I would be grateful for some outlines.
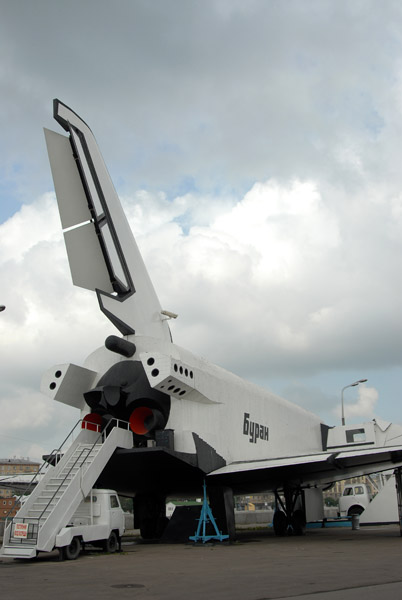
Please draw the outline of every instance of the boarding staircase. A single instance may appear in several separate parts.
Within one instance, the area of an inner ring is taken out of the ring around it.
[[[81,431],[64,454],[61,447],[53,452],[46,460],[40,471],[42,478],[38,483],[31,481],[36,486],[14,518],[6,518],[6,523],[0,556],[14,558],[34,558],[39,551],[50,551],[54,548],[56,536],[62,528],[67,525],[83,498],[87,496],[117,447],[130,449],[133,445],[132,433],[127,422],[112,420],[101,433],[98,426],[85,421],[80,421],[69,435],[65,442],[81,427]]]

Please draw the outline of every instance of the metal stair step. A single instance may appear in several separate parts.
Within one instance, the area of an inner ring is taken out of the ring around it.
[[[79,470],[79,465],[74,465],[70,467],[68,464],[67,466],[63,468],[60,472],[60,475],[64,473],[68,473]]]
[[[38,523],[38,519],[37,518],[25,516],[24,518],[23,516],[23,521],[15,521],[18,522],[22,522],[30,524],[34,524],[34,525]]]
[[[36,543],[36,536],[35,539],[29,538],[31,539],[23,539],[19,538],[11,537],[10,538],[6,545],[19,546],[25,547],[28,546],[34,546]]]
[[[45,510],[45,511],[42,509],[29,509],[28,514],[28,518],[34,518],[38,516],[44,516],[51,513],[52,511],[49,509]]]
[[[30,546],[17,548],[14,546],[4,546],[1,550],[1,555],[5,556],[9,558],[34,558],[36,555],[36,545]]]
[[[67,483],[64,483],[60,485],[60,483],[48,483],[45,489],[49,491],[53,491],[49,489],[49,485],[50,486],[54,488],[59,488],[61,489],[67,487]]]

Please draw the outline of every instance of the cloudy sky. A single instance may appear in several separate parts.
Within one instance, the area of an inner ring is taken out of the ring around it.
[[[8,307],[0,316],[0,456],[39,456],[57,445],[78,417],[75,410],[49,400],[38,392],[42,373],[54,364],[68,362],[79,364],[115,330],[100,313],[93,293],[72,287],[41,127],[62,131],[52,117],[52,99],[57,97],[76,111],[94,131],[164,308],[180,314],[172,329],[175,342],[315,412],[328,424],[338,424],[341,389],[359,378],[368,378],[367,384],[345,390],[347,423],[378,417],[402,423],[401,389],[402,375],[402,4],[397,0],[204,0],[68,0],[0,0],[0,243],[1,303]]]

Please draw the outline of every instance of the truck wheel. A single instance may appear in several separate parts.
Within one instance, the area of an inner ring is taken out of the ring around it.
[[[112,531],[109,537],[104,543],[104,548],[105,552],[111,553],[115,553],[117,549],[118,545],[118,540],[115,532],[113,531]]]
[[[364,509],[362,506],[358,505],[354,505],[350,507],[348,511],[348,516],[359,515],[360,515],[363,513]]]
[[[64,547],[64,555],[67,560],[75,560],[79,555],[81,551],[81,543],[78,537],[74,537],[71,542],[68,546]]]

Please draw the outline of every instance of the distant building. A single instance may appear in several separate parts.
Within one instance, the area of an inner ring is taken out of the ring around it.
[[[235,509],[240,511],[270,510],[275,504],[275,498],[274,494],[270,493],[264,493],[266,494],[235,496]]]
[[[0,457],[0,479],[5,476],[23,474],[27,475],[31,473],[33,474],[39,471],[40,463],[23,458],[1,459]],[[13,490],[6,488],[2,488],[0,482],[0,499],[11,498],[14,494]]]
[[[11,496],[5,497],[0,496],[0,520],[6,517],[6,516],[13,517],[19,509],[20,505],[15,496]]]

